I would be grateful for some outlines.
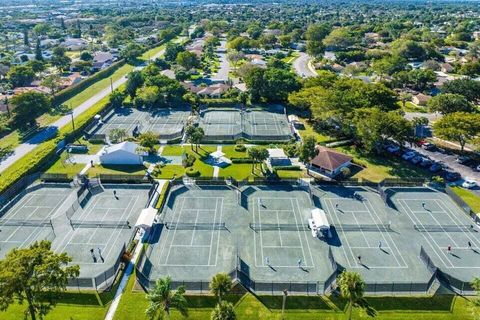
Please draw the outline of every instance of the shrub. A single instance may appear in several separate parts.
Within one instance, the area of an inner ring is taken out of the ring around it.
[[[245,145],[241,144],[237,144],[235,147],[235,151],[240,152],[245,152],[246,150],[246,149]]]
[[[187,153],[185,159],[182,160],[182,164],[185,168],[192,167],[196,160],[196,157],[192,155]]]
[[[190,167],[186,169],[186,175],[190,177],[196,177],[200,176],[200,175],[199,171],[193,168],[194,167]]]

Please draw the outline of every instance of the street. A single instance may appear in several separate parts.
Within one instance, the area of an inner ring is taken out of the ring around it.
[[[309,68],[308,64],[311,59],[311,57],[307,54],[303,52],[299,52],[299,57],[293,61],[293,67],[295,71],[295,73],[303,78],[309,77],[313,77],[317,76],[316,72],[310,68]]]

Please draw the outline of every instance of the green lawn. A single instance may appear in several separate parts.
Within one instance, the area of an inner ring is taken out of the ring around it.
[[[354,173],[353,178],[365,179],[371,181],[378,182],[386,178],[427,178],[431,176],[428,170],[425,170],[399,158],[386,154],[382,156],[364,155],[358,152],[354,146],[341,146],[334,149],[354,157],[354,163],[361,165],[363,168],[359,171]]]
[[[302,130],[299,129],[298,131],[301,137],[304,138],[308,136],[314,136],[319,144],[320,143],[327,141],[332,140],[332,137],[329,136],[318,132],[314,131],[312,126],[308,123],[306,119],[302,119],[305,128]]]
[[[466,202],[475,213],[479,214],[480,212],[480,196],[477,195],[469,190],[456,186],[452,186],[452,190]]]
[[[427,107],[423,106],[419,106],[409,101],[408,100],[405,104],[405,107],[403,107],[403,103],[400,101],[396,103],[401,107],[402,110],[406,112],[410,112],[427,113],[428,111]]]
[[[105,293],[99,295],[95,292],[85,291],[80,292],[76,291],[62,293],[60,301],[57,305],[44,319],[49,320],[99,320],[104,318],[111,300],[113,292]],[[23,319],[23,312],[26,308],[26,304],[23,305],[15,304],[10,306],[8,310],[4,312],[0,312],[0,319],[5,320],[14,320]],[[25,318],[30,320],[30,317]]]
[[[472,306],[469,301],[463,298],[446,295],[440,295],[431,297],[369,297],[368,302],[379,311],[375,319],[389,320],[398,319],[429,319],[433,320],[462,319],[474,319],[473,312],[479,309]],[[347,319],[346,309],[347,305],[345,300],[333,296],[329,297],[323,296],[289,296],[286,303],[285,318],[307,320],[312,319]],[[255,296],[248,293],[243,296],[230,296],[226,298],[235,305],[235,309],[238,319],[281,319],[282,296]],[[131,278],[122,297],[114,320],[147,320],[143,312],[148,307],[148,303],[145,297],[145,293],[141,291],[131,291],[135,281]],[[210,296],[188,296],[187,300],[189,304],[189,319],[209,319],[211,311],[215,304],[215,300]],[[366,314],[355,309],[353,319],[367,319]],[[178,312],[173,311],[170,319],[183,319]]]
[[[176,177],[180,177],[184,175],[185,173],[185,168],[181,165],[167,165],[163,167],[162,166],[160,173],[155,176],[156,178],[161,179],[171,179],[175,176]]]
[[[137,175],[141,175],[145,174],[146,167],[142,165],[96,165],[88,170],[88,175],[92,177],[101,174],[124,174]]]
[[[68,153],[64,152],[60,155],[60,156],[58,160],[51,165],[46,171],[46,173],[68,174],[68,177],[72,178],[77,174],[84,168],[86,164],[80,163],[73,163],[68,160]]]

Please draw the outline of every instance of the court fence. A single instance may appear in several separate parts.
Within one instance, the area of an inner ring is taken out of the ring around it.
[[[445,191],[456,204],[466,213],[473,219],[475,223],[480,224],[480,219],[477,214],[477,213],[473,211],[471,207],[458,195],[455,193],[451,187],[447,185],[445,189]]]
[[[74,288],[78,288],[78,290],[85,289],[94,289],[98,291],[101,290],[105,291],[111,289],[119,272],[123,269],[122,257],[126,250],[126,244],[124,243],[120,252],[115,262],[111,267],[104,271],[92,277],[81,277],[69,279],[67,286],[70,289]]]
[[[470,282],[463,281],[454,277],[438,268],[433,262],[426,251],[422,245],[420,252],[420,258],[425,264],[428,270],[431,272],[432,276],[431,282],[437,281],[441,284],[446,288],[458,294],[465,294],[470,295],[475,293],[475,290]]]

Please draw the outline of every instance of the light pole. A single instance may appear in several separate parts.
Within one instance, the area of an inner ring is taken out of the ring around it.
[[[110,84],[111,92],[113,92],[113,86],[112,77],[110,77]]]
[[[71,117],[73,131],[75,131],[75,125],[74,120],[73,111],[71,111],[68,113]]]
[[[285,308],[286,300],[288,294],[288,290],[286,289],[284,289],[283,292],[282,309],[282,314],[281,316],[282,320],[284,319],[284,312]]]

